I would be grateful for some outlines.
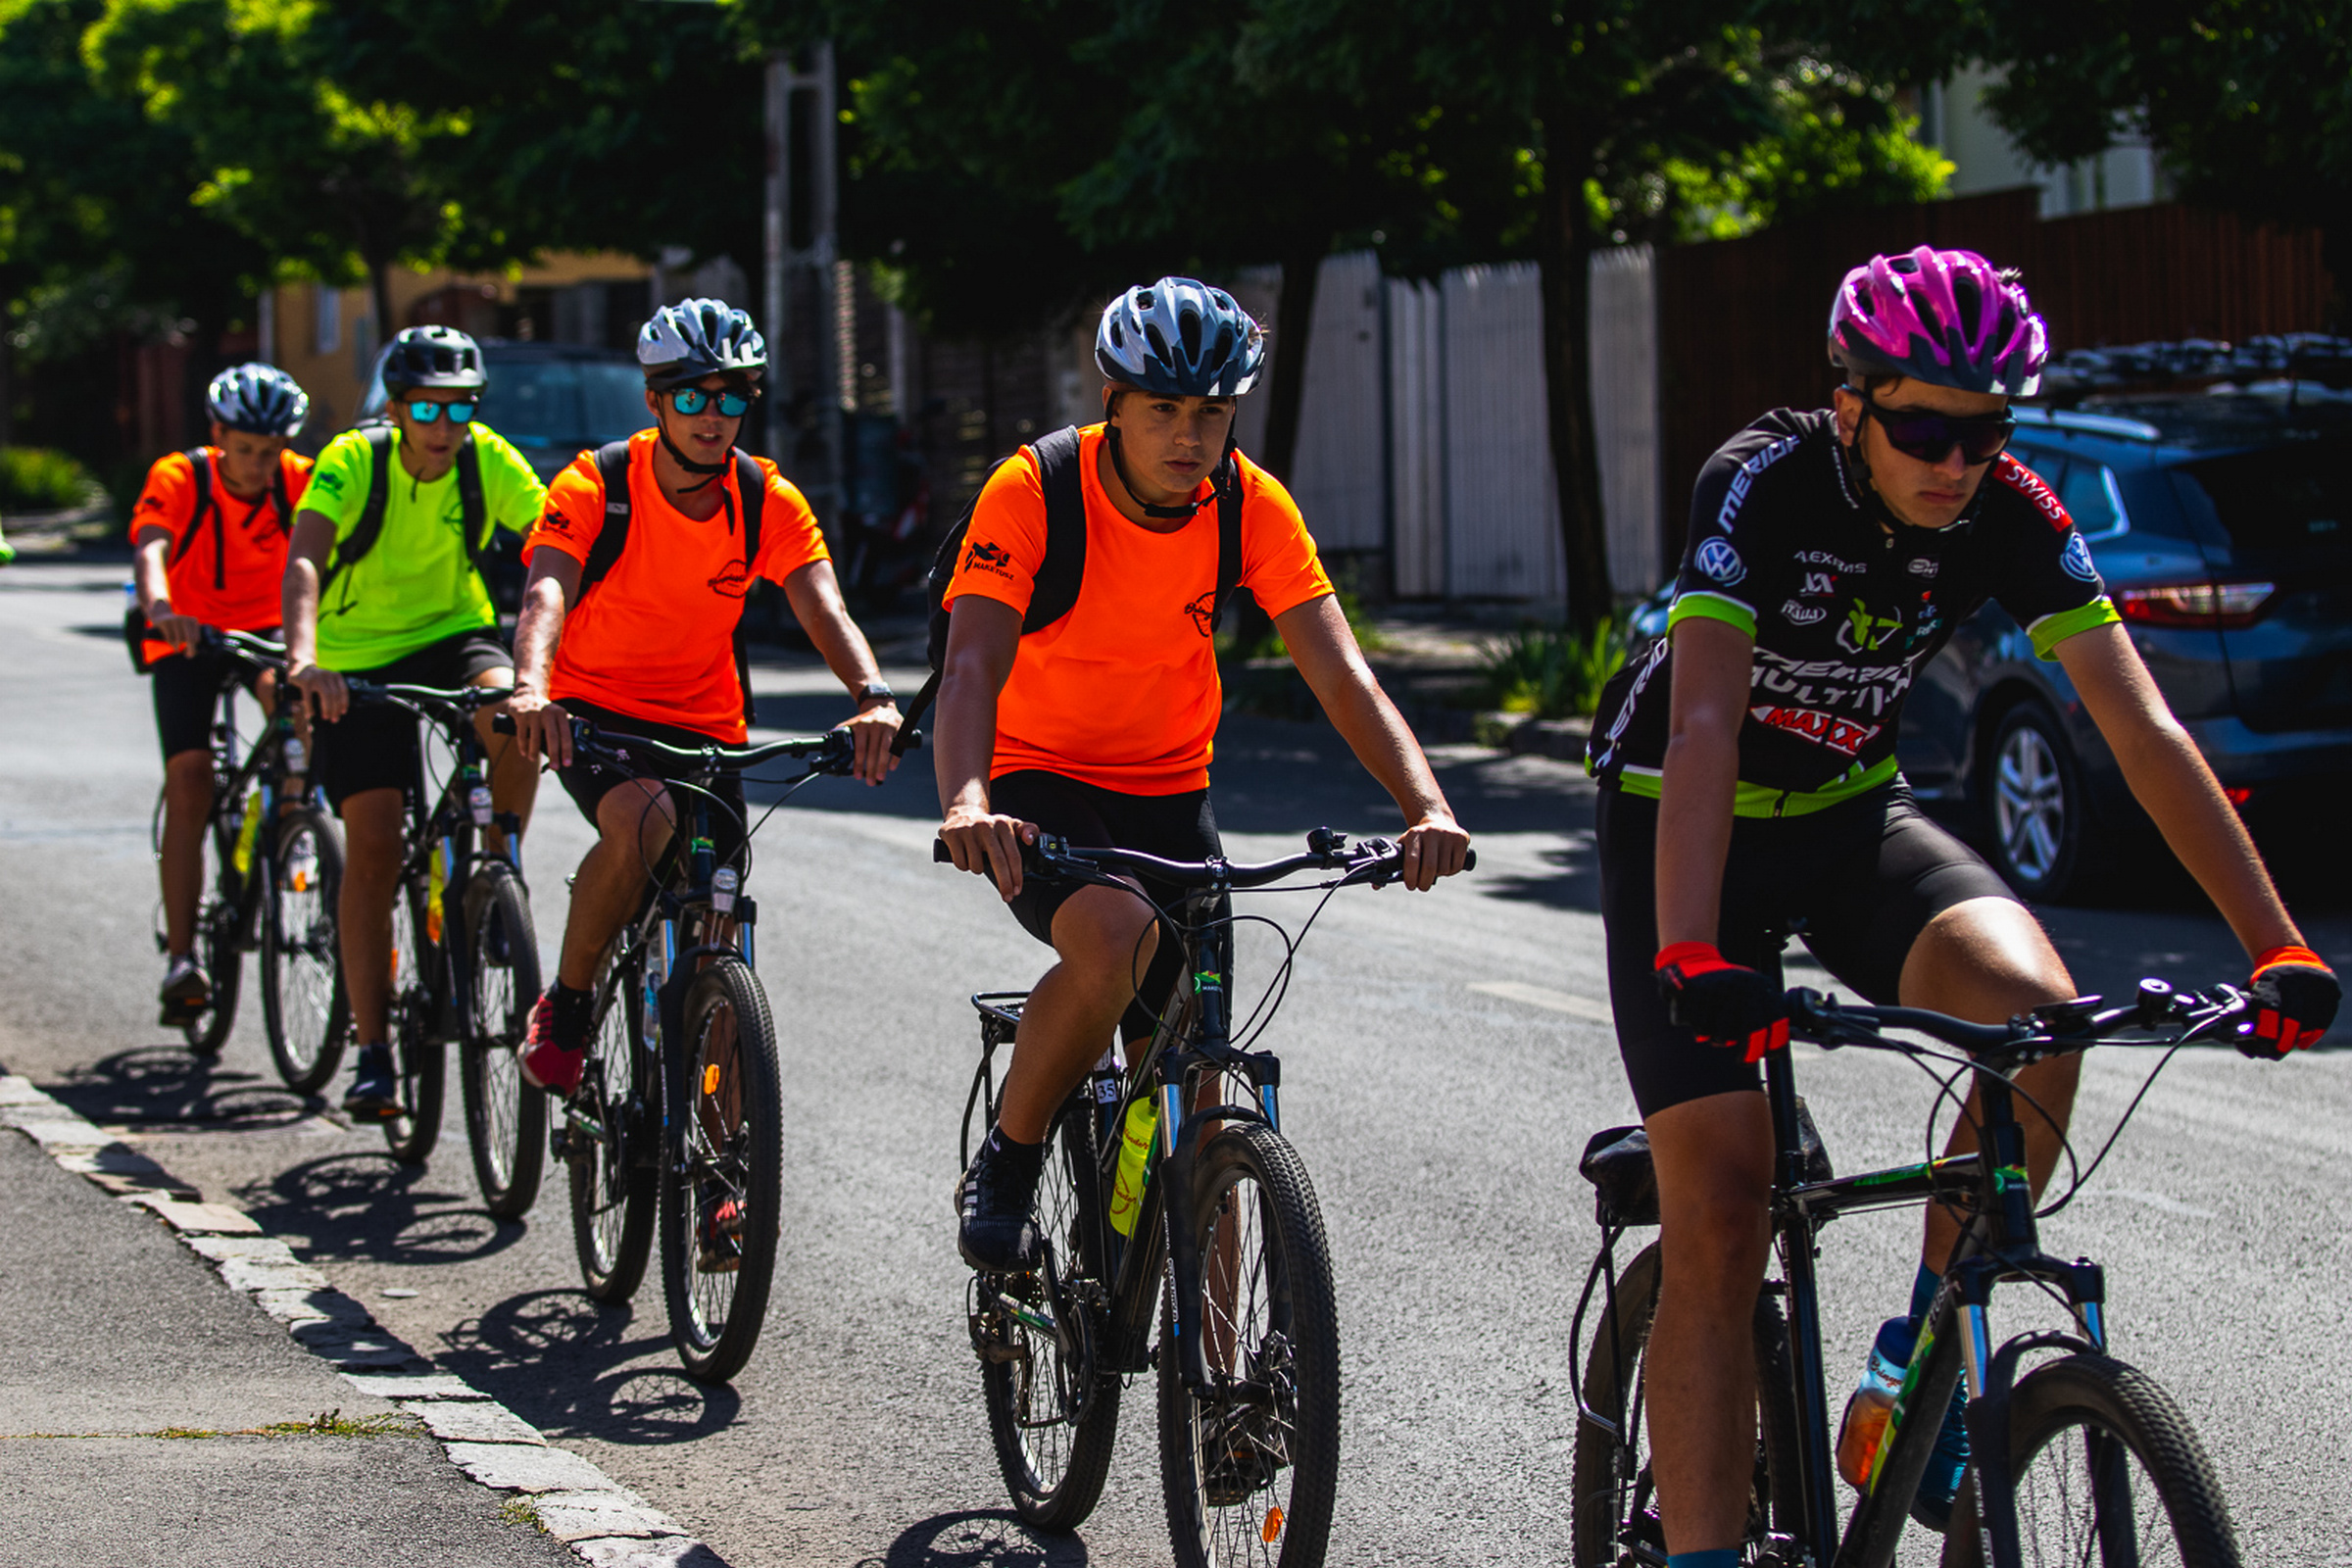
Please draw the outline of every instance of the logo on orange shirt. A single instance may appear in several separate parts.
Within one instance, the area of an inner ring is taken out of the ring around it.
[[[985,569],[1001,576],[1010,576],[1011,560],[1007,552],[1001,547],[982,541],[970,542],[964,564],[966,569]]]
[[[1210,589],[1186,606],[1186,612],[1192,618],[1200,634],[1206,638],[1213,635],[1217,597],[1216,590]]]
[[[708,585],[711,591],[723,597],[742,599],[748,594],[750,575],[741,562],[730,562],[718,574],[709,580]]]
[[[550,532],[566,535],[571,531],[572,525],[569,515],[558,508],[550,507],[543,515],[540,526]]]

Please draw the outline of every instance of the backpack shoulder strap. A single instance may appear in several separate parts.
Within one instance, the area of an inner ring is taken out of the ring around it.
[[[280,532],[290,534],[293,519],[291,503],[284,470],[284,455],[282,454],[271,469],[270,493],[275,518]]]
[[[1228,474],[1217,490],[1219,550],[1215,596],[1212,604],[1210,627],[1212,635],[1218,628],[1225,609],[1240,581],[1244,563],[1242,533],[1244,501],[1237,454],[1228,459]]]
[[[1075,426],[1066,426],[1031,444],[1039,469],[1046,510],[1047,533],[1045,554],[1033,583],[1032,598],[1021,626],[1024,635],[1043,629],[1066,615],[1076,603],[1083,581],[1087,547],[1086,522],[1079,434]]]
[[[609,573],[626,547],[632,515],[628,476],[630,445],[626,438],[606,444],[596,452],[594,461],[604,494],[604,514],[599,533],[590,548],[580,576],[579,591],[582,596]]]
[[[210,514],[218,512],[213,483],[213,469],[209,452],[200,445],[183,453],[191,466],[195,497],[188,523],[170,554],[168,564],[175,565],[193,547]]]
[[[741,500],[746,594],[740,605],[733,636],[734,657],[746,726],[756,721],[756,706],[751,682],[744,611],[749,607],[751,589],[754,585],[753,572],[760,554],[765,492],[765,474],[754,458],[738,449],[733,453]]]
[[[363,433],[371,453],[367,495],[354,529],[336,546],[321,584],[321,592],[343,572],[361,561],[372,550],[382,529],[389,498],[389,466],[394,460],[393,447],[395,431],[389,424],[366,427]]]
[[[479,448],[470,430],[458,450],[456,466],[461,502],[462,530],[469,559],[477,575],[483,573],[485,558],[490,548],[493,525],[488,516],[482,481]]]

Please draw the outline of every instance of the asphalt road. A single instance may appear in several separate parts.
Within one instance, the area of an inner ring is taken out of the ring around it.
[[[0,1058],[98,1122],[128,1131],[172,1172],[245,1207],[402,1335],[679,1519],[738,1568],[1102,1563],[1148,1568],[1168,1562],[1148,1382],[1133,1393],[1107,1495],[1078,1539],[1032,1539],[1009,1519],[984,1427],[947,1200],[976,1036],[965,994],[1028,984],[1045,957],[980,885],[928,862],[929,770],[912,767],[879,792],[819,780],[760,833],[761,974],[777,1012],[785,1054],[788,1221],[775,1298],[759,1353],[731,1389],[702,1389],[677,1373],[654,1284],[631,1311],[600,1310],[580,1296],[560,1182],[523,1224],[497,1225],[478,1207],[454,1092],[442,1149],[421,1173],[392,1165],[377,1137],[279,1089],[250,1003],[220,1066],[202,1071],[155,1024],[149,816],[160,775],[145,695],[117,643],[120,569],[19,565],[0,584]],[[1319,1192],[1338,1269],[1347,1385],[1336,1564],[1559,1563],[1572,1434],[1567,1324],[1595,1235],[1574,1161],[1591,1131],[1634,1117],[1605,1023],[1587,785],[1570,766],[1460,748],[1441,755],[1441,776],[1481,846],[1481,870],[1430,896],[1354,891],[1334,901],[1308,938],[1272,1042],[1286,1059],[1285,1117]],[[2047,1245],[2108,1264],[2116,1349],[2167,1384],[2192,1414],[2224,1479],[2250,1562],[2352,1565],[2352,1366],[2331,1353],[2352,1289],[2352,1052],[2266,1067],[2206,1051],[2174,1061],[2080,1201],[2047,1225]],[[1321,726],[1231,721],[1217,766],[1219,813],[1236,856],[1281,853],[1317,822],[1368,833],[1394,828],[1394,809]],[[2125,990],[2142,972],[2200,982],[2243,975],[2228,931],[2175,881],[2150,872],[2098,907],[2044,911],[2084,989]],[[1916,1155],[1932,1094],[1915,1068],[1891,1058],[1799,1051],[1798,1072],[1841,1169]],[[1842,1385],[1879,1318],[1901,1307],[1914,1265],[1915,1219],[1849,1220],[1824,1238],[1830,1364]],[[550,955],[586,827],[551,784],[525,854]],[[2088,1158],[2154,1061],[2118,1050],[2090,1061],[2081,1117]],[[2315,944],[2340,965],[2352,960],[2352,903],[2300,852],[2295,897]],[[840,709],[821,671],[772,664],[760,676],[771,723],[818,728]],[[1270,938],[1243,944],[1244,988],[1273,974]],[[2016,1330],[2054,1316],[2012,1295],[1998,1326]],[[1270,898],[1255,906],[1298,926],[1305,901]]]

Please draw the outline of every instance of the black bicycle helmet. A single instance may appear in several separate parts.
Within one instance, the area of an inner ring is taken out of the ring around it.
[[[252,362],[221,371],[207,387],[207,406],[211,418],[226,428],[264,436],[290,437],[301,427],[309,409],[309,398],[289,374],[266,363]]]
[[[443,324],[403,328],[387,346],[382,366],[382,380],[388,392],[421,389],[484,391],[487,377],[479,345],[470,335]]]
[[[716,299],[702,298],[660,308],[641,329],[636,353],[650,388],[660,391],[693,383],[712,374],[726,374],[757,383],[766,365],[765,342],[747,313]]]

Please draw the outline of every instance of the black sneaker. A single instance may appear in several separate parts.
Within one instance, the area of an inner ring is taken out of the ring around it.
[[[343,1102],[344,1112],[358,1120],[389,1120],[403,1113],[398,1097],[398,1078],[391,1048],[381,1043],[362,1047],[359,1052],[354,1079]]]
[[[192,1022],[204,1012],[211,1001],[208,978],[191,954],[171,958],[159,995],[161,1027],[178,1027]]]
[[[1008,1274],[1028,1273],[1038,1268],[1042,1248],[1032,1216],[1039,1167],[1032,1162],[1024,1172],[1020,1159],[994,1147],[994,1134],[956,1185],[956,1196],[959,1217],[958,1250],[966,1264],[982,1272]]]

